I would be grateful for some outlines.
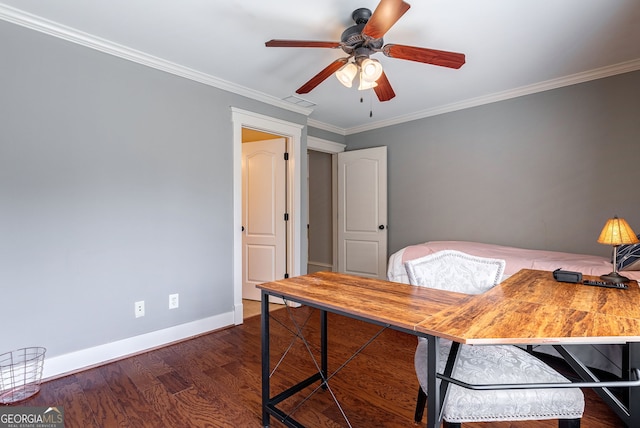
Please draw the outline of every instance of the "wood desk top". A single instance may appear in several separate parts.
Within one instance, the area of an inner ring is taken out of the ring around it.
[[[460,305],[471,296],[399,283],[331,272],[319,272],[257,285],[259,288],[301,303],[333,310],[343,313],[376,321],[409,330],[415,330],[416,325],[428,318],[432,314],[438,313],[447,308]]]
[[[461,343],[478,344],[488,343],[535,344],[572,343],[577,344],[640,342],[640,289],[637,282],[631,281],[625,290],[558,282],[554,280],[551,272],[523,269],[486,293],[476,296],[458,306],[452,306],[432,316],[415,328],[419,331],[451,339]],[[585,279],[600,280],[596,277],[586,276]]]
[[[479,295],[468,295],[331,272],[322,272],[261,284],[258,288],[294,301],[406,329],[450,339],[461,343],[478,344],[534,344],[573,343],[580,344],[640,342],[640,289],[635,281],[630,282],[628,290],[623,290],[556,282],[550,272],[524,269],[520,271],[486,293]],[[596,276],[584,278],[597,280]]]

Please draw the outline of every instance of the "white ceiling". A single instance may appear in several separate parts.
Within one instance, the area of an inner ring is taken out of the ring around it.
[[[385,57],[381,52],[374,55],[381,61],[397,97],[381,104],[372,92],[345,88],[332,76],[308,94],[299,97],[315,104],[309,116],[313,125],[345,134],[606,76],[640,69],[640,0],[409,0],[411,8],[384,37],[385,42],[466,53],[466,64],[458,70]],[[335,59],[346,56],[340,49],[266,48],[263,43],[271,38],[338,41],[343,30],[353,24],[351,13],[360,6],[375,10],[378,0],[328,0],[324,1],[266,0],[0,0],[0,18],[156,66],[212,84],[279,105],[290,105],[281,101]],[[310,112],[295,106],[296,111]]]

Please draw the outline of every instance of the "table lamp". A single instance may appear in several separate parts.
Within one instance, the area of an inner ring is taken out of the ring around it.
[[[597,241],[599,243],[613,246],[613,270],[610,274],[599,276],[603,280],[609,282],[617,283],[628,282],[630,279],[621,275],[617,272],[617,249],[619,245],[626,244],[632,244],[640,242],[637,237],[629,225],[624,219],[615,216],[612,218],[608,219]]]

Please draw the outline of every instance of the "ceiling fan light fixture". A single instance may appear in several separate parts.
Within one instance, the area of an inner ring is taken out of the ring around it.
[[[365,90],[374,88],[379,85],[374,81],[368,81],[368,80],[364,78],[364,74],[362,71],[360,74],[359,85],[358,90]]]
[[[362,61],[360,65],[361,69],[361,82],[363,79],[368,82],[375,82],[382,74],[383,70],[382,66],[380,62],[374,59],[367,58]]]
[[[380,62],[369,57],[380,51],[387,57],[457,69],[465,64],[465,54],[398,44],[384,44],[383,37],[409,9],[410,5],[402,0],[378,0],[378,5],[373,13],[367,8],[356,9],[351,16],[355,23],[343,31],[339,41],[289,40],[272,39],[264,43],[266,47],[305,48],[340,48],[348,56],[336,59],[296,90],[297,95],[308,93],[334,74],[344,87],[352,88],[355,74],[359,74],[359,89],[375,88],[375,94],[380,102],[392,100],[396,95]]]
[[[358,70],[356,65],[352,63],[348,63],[343,66],[337,71],[336,70],[335,75],[340,82],[340,83],[349,88],[352,87],[352,83],[356,75]]]

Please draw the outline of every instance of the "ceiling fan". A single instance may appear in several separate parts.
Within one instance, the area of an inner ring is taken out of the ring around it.
[[[350,88],[357,73],[360,81],[359,89],[373,89],[381,102],[390,100],[396,96],[385,74],[379,61],[369,58],[373,53],[381,52],[388,57],[459,69],[465,62],[465,54],[397,44],[384,44],[383,36],[409,9],[410,5],[402,0],[381,0],[373,13],[367,8],[356,9],[352,14],[355,25],[348,28],[342,33],[340,42],[293,40],[270,40],[264,44],[268,47],[336,48],[341,48],[348,56],[334,61],[298,89],[296,93],[305,95],[334,73],[340,82]]]

